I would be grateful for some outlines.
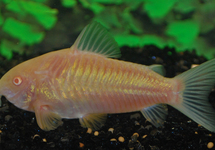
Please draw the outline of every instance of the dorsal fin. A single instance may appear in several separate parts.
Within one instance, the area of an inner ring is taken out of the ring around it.
[[[75,49],[81,51],[87,51],[97,53],[107,57],[117,58],[121,56],[121,53],[119,48],[118,45],[114,39],[100,23],[96,22],[92,22],[84,28],[76,40],[74,44],[71,48],[71,49]]]

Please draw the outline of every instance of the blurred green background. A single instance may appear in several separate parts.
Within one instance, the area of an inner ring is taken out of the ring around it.
[[[215,0],[61,0],[57,1],[49,0],[0,0],[0,54],[8,59],[13,58],[13,51],[22,54],[31,54],[40,51],[41,53],[62,48],[70,47],[73,43],[78,35],[85,25],[94,20],[98,21],[108,29],[117,41],[120,47],[124,46],[133,47],[142,47],[146,45],[155,45],[161,49],[167,46],[171,48],[175,48],[177,52],[182,52],[186,50],[196,50],[198,55],[203,55],[209,59],[213,58],[215,53],[215,39],[214,35],[215,31]]]

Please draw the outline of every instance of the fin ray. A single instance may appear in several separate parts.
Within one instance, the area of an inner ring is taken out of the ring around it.
[[[165,120],[166,120],[166,115],[167,117],[168,111],[167,113],[168,109],[167,106],[164,104],[158,104],[145,108],[142,109],[141,112],[145,118],[155,126],[157,127],[162,126]]]
[[[56,129],[56,128],[64,123],[61,121],[61,117],[57,114],[51,111],[48,106],[40,106],[40,108],[36,109],[35,108],[35,113],[38,125],[42,130],[48,131]]]
[[[91,128],[93,130],[97,130],[101,128],[104,124],[106,120],[107,114],[89,114],[85,115],[81,118],[79,118],[79,121],[82,127],[87,128]]]
[[[180,104],[169,104],[180,111],[189,117],[196,122],[204,127],[210,131],[215,132],[215,111],[212,106],[209,102],[208,99],[208,95],[213,87],[215,83],[215,59],[213,59],[209,61],[204,63],[197,67],[191,69],[175,77],[175,79],[184,84],[184,88],[182,88],[180,92],[181,94]]]
[[[92,22],[84,28],[76,40],[74,44],[71,48],[72,49],[76,49],[80,51],[87,51],[97,53],[107,57],[117,58],[121,56],[121,53],[119,48],[118,45],[114,39],[100,23],[96,22]]]

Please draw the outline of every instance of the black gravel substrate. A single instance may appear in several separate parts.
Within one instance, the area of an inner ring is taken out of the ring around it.
[[[138,112],[122,114],[114,114],[108,115],[108,118],[104,126],[98,131],[100,135],[94,135],[94,132],[90,133],[87,133],[87,129],[81,127],[79,123],[78,119],[64,120],[64,125],[53,131],[47,132],[40,129],[37,124],[34,113],[29,112],[19,109],[2,97],[1,99],[0,112],[0,150],[11,150],[15,149],[30,150],[56,150],[60,149],[65,150],[141,150],[201,150],[208,149],[206,145],[210,142],[215,143],[215,134],[208,131],[175,109],[169,106],[169,113],[163,128],[156,128],[146,121],[144,117]],[[166,77],[172,77],[190,68],[192,64],[199,64],[206,61],[205,57],[200,57],[195,54],[195,51],[191,52],[176,53],[174,49],[165,48],[161,50],[153,46],[147,46],[143,48],[134,48],[122,47],[122,60],[129,61],[146,65],[157,64],[162,64],[166,69]],[[0,56],[0,76],[1,76],[14,66],[21,62],[36,56],[20,56],[15,53],[13,59],[9,61]],[[210,94],[209,99],[213,106],[215,106],[215,94],[214,90]],[[113,132],[109,131],[109,128],[114,128]],[[120,138],[124,138],[124,142],[119,141]],[[132,135],[137,132],[139,134]],[[210,149],[215,149],[214,147]]]

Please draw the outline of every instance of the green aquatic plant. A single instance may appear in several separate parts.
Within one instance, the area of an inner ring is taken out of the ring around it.
[[[164,48],[165,46],[174,47],[178,52],[187,50],[191,50],[196,49],[199,55],[203,55],[210,59],[214,56],[215,52],[214,44],[210,42],[212,37],[206,35],[215,30],[214,27],[215,20],[213,16],[214,16],[215,12],[215,1],[203,1],[171,0],[99,0],[79,0],[83,7],[91,10],[94,14],[93,20],[96,20],[103,24],[106,28],[110,30],[119,44],[121,46],[138,47],[142,47],[146,45],[151,44],[158,46],[160,48]],[[77,4],[78,0],[63,0],[68,2]],[[75,5],[71,6],[75,8]]]
[[[73,16],[78,16],[79,12],[83,12],[87,9],[91,11],[93,15],[89,17],[87,12],[85,19],[89,21],[94,20],[99,22],[109,30],[115,38],[121,48],[122,46],[137,47],[142,47],[151,44],[156,46],[162,49],[166,46],[174,48],[179,52],[187,50],[191,50],[195,49],[199,55],[204,55],[209,59],[213,57],[215,53],[214,37],[212,33],[215,31],[215,18],[213,17],[215,13],[215,1],[198,1],[176,0],[96,0],[60,0],[61,4],[67,9],[73,9]],[[12,51],[16,51],[22,54],[31,46],[42,41],[47,30],[52,29],[57,21],[57,9],[53,9],[48,6],[51,1],[49,0],[0,0],[0,28],[3,30],[0,30],[0,54],[8,58],[8,59],[12,57]],[[84,24],[79,26],[83,26],[87,23]]]
[[[49,7],[45,4],[46,0],[34,0],[30,1],[24,0],[2,0],[0,3],[0,29],[1,27],[0,36],[0,54],[4,56],[8,59],[12,58],[13,50],[21,54],[26,52],[27,47],[31,46],[42,41],[45,35],[45,30],[50,30],[55,24],[57,20],[56,15],[58,11]]]

